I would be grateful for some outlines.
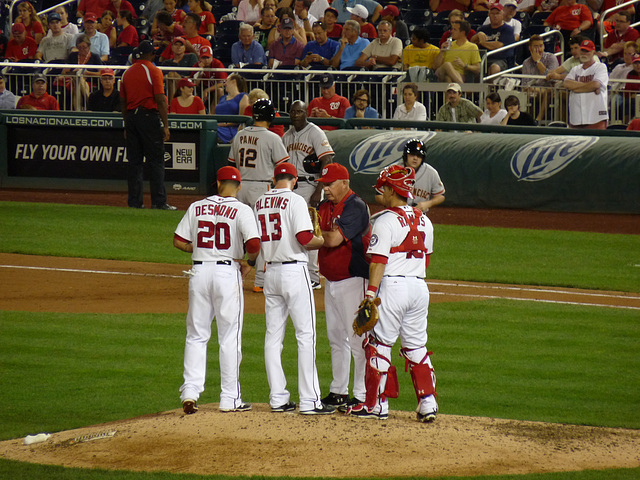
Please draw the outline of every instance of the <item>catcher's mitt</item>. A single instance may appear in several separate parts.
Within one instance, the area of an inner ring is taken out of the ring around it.
[[[365,298],[360,304],[353,323],[353,329],[356,335],[360,336],[374,327],[379,320],[378,307],[382,301],[377,297],[374,299]]]
[[[311,219],[314,231],[314,235],[320,237],[318,236],[322,236],[321,228],[320,225],[321,219],[317,211],[314,207],[309,206],[308,209],[309,214]]]

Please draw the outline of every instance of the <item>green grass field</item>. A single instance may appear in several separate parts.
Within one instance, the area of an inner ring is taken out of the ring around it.
[[[432,304],[429,319],[429,348],[433,350],[442,413],[617,427],[640,429],[640,358],[638,354],[640,327],[638,311],[630,310],[492,300],[486,301]],[[182,315],[54,314],[0,311],[0,440],[45,431],[57,431],[178,408],[185,320]],[[431,278],[522,283],[640,291],[640,239],[634,236],[527,230],[436,226],[435,252],[429,272]],[[141,211],[110,207],[91,207],[0,202],[0,252],[184,263],[185,257],[171,246],[172,233],[182,213]],[[204,477],[199,476],[68,469],[0,460],[0,478],[178,480]],[[263,360],[264,316],[246,315],[242,374],[243,396],[247,401],[267,402],[268,393]],[[482,479],[557,480],[638,479],[640,469],[576,472],[558,474],[491,476]],[[330,381],[330,359],[322,312],[318,316],[318,369],[324,393]],[[392,409],[413,410],[416,397],[395,346],[393,359],[399,370],[401,398],[392,401]],[[209,343],[208,387],[200,401],[216,403],[219,383],[216,342]],[[284,358],[292,393],[296,391],[294,332],[288,330]]]

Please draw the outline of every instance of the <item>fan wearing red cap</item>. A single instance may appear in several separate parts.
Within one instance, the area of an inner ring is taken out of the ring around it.
[[[23,23],[14,23],[11,28],[11,37],[7,44],[5,52],[5,58],[13,62],[28,59],[34,59],[38,48],[37,42],[31,37],[27,35],[25,27]]]
[[[198,63],[198,58],[195,53],[187,52],[187,40],[182,37],[175,37],[172,42],[171,49],[173,55],[171,59],[164,61],[162,65],[165,66],[191,67]],[[167,72],[166,77],[171,78],[178,79],[182,77],[189,77],[192,72],[182,70]]]
[[[608,117],[608,95],[607,88],[609,77],[607,66],[595,58],[595,45],[591,40],[585,39],[580,44],[580,51],[579,56],[580,64],[572,68],[562,84],[570,91],[569,98],[569,125],[573,128],[606,129]]]
[[[120,94],[116,86],[115,72],[110,68],[105,68],[100,71],[100,83],[101,87],[90,94],[87,103],[87,111],[106,112],[121,112],[120,98]]]
[[[351,190],[349,182],[349,173],[346,167],[338,163],[330,163],[322,169],[321,176],[317,181],[322,184],[326,200],[319,206],[320,225],[325,242],[318,255],[320,272],[325,278],[324,297],[328,339],[331,349],[332,377],[329,394],[323,398],[323,402],[345,412],[348,407],[363,402],[366,394],[365,383],[365,356],[362,347],[363,337],[354,335],[352,327],[354,313],[363,299],[368,284],[369,264],[366,254],[371,234],[369,223],[369,210],[365,202]],[[352,396],[349,396],[349,387],[352,355],[354,366]]]
[[[274,188],[261,195],[254,206],[262,244],[262,254],[266,263],[264,286],[266,321],[265,351],[265,363],[270,391],[269,400],[272,412],[293,412],[296,407],[286,386],[287,382],[282,366],[283,334],[289,315],[294,326],[298,352],[298,378],[299,412],[306,415],[321,415],[335,413],[335,408],[324,405],[320,397],[320,389],[315,360],[316,356],[316,320],[314,296],[307,265],[309,250],[316,250],[324,244],[323,236],[315,236],[305,200],[293,191],[297,181],[297,171],[295,166],[285,161],[275,166],[273,178]]]
[[[188,78],[183,78],[178,81],[176,94],[170,104],[169,113],[205,115],[206,111],[203,101],[199,96],[194,95],[195,84]]]
[[[410,38],[407,24],[399,18],[400,14],[398,7],[394,5],[386,5],[380,13],[380,18],[387,21],[391,23],[392,27],[392,36],[400,39],[404,43]]]
[[[392,348],[402,331],[400,352],[405,358],[418,399],[417,418],[419,422],[429,423],[435,420],[438,408],[435,396],[436,390],[435,376],[427,347],[427,319],[429,299],[429,291],[425,281],[426,271],[433,248],[433,226],[427,217],[418,209],[407,205],[407,200],[412,198],[415,177],[413,168],[391,164],[380,173],[375,188],[381,191],[386,209],[372,217],[372,235],[367,253],[372,258],[369,270],[369,283],[365,296],[372,301],[377,297],[379,301],[379,320],[369,332],[364,344],[366,359],[366,397],[363,402],[348,409],[347,413],[356,417],[383,420],[388,419],[389,399],[398,397],[398,383],[395,367],[391,366]]]
[[[259,234],[252,209],[236,199],[241,187],[241,174],[234,166],[224,166],[217,171],[217,194],[192,203],[175,230],[173,244],[180,250],[191,254],[193,266],[189,272],[189,305],[186,322],[187,331],[184,355],[184,382],[180,389],[183,411],[187,414],[197,413],[197,402],[205,387],[207,355],[207,346],[211,333],[211,323],[215,317],[219,342],[221,388],[219,410],[223,412],[240,412],[250,410],[252,405],[243,401],[239,379],[240,363],[242,356],[242,334],[244,309],[243,296],[243,279],[250,271],[260,250]],[[245,251],[248,259],[244,261]]]

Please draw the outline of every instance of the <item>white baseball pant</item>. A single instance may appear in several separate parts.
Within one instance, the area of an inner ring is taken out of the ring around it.
[[[244,180],[240,191],[238,192],[237,199],[241,202],[247,205],[252,209],[255,209],[255,204],[259,197],[269,190],[271,186],[271,181],[256,181]],[[264,281],[265,261],[261,250],[256,260],[254,286],[263,287]]]
[[[317,186],[317,182],[305,180],[298,181],[297,188],[293,191],[304,198],[308,205],[311,197],[313,194]],[[308,267],[312,283],[320,283],[320,278],[318,262],[318,250],[308,251],[309,260]]]

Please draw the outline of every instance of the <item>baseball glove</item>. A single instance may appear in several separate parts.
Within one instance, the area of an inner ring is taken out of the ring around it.
[[[382,301],[377,297],[374,299],[365,298],[360,304],[353,323],[353,329],[356,335],[360,336],[373,328],[377,323],[379,318],[378,307]]]
[[[320,225],[321,219],[317,211],[314,207],[309,206],[308,209],[309,214],[311,219],[314,231],[314,235],[320,237],[318,236],[322,236],[321,228]]]

